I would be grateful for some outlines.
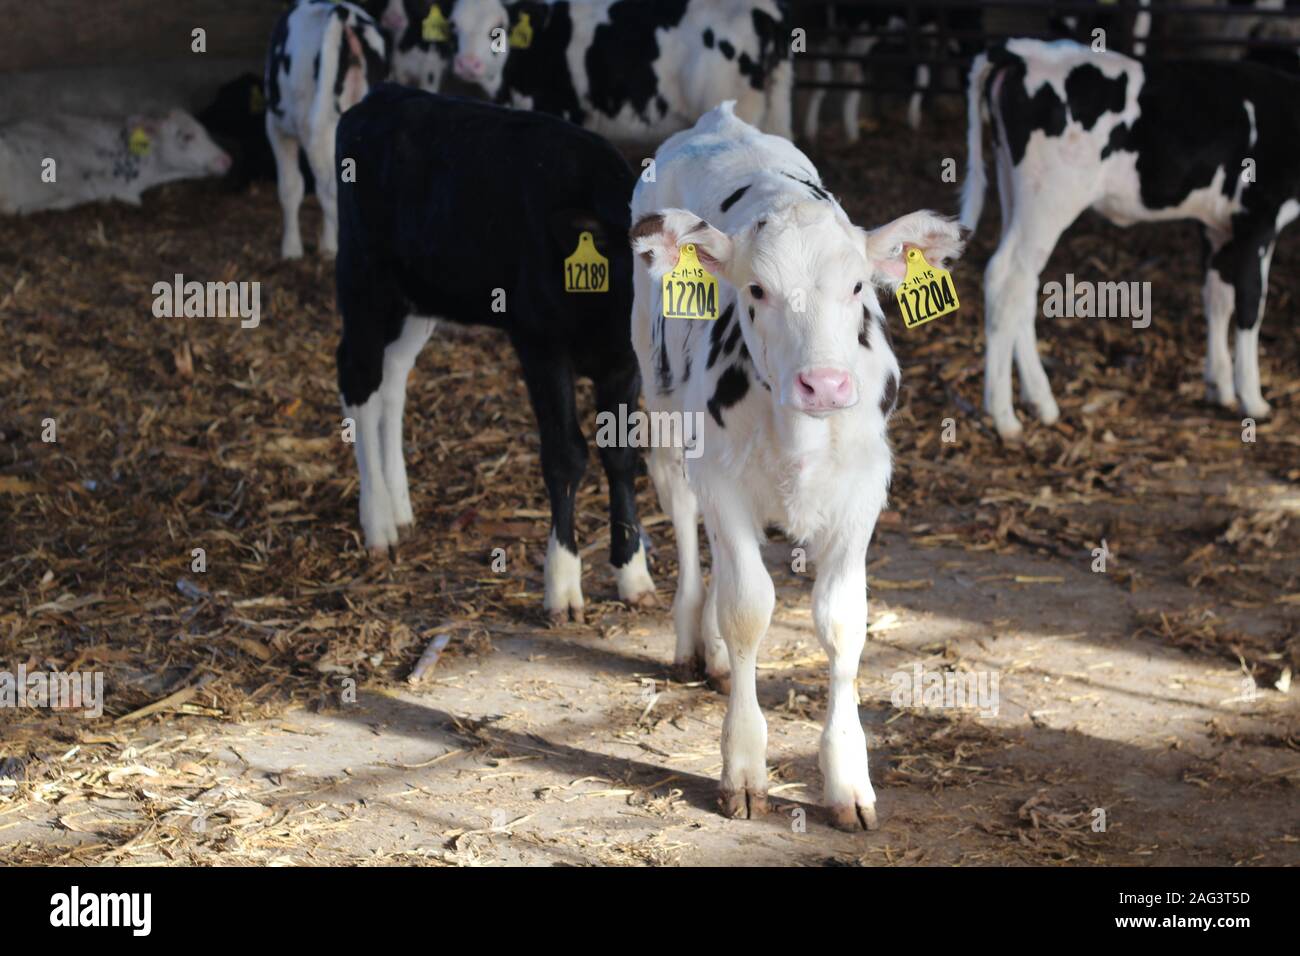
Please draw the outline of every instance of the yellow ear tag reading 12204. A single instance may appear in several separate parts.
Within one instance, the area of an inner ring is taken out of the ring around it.
[[[584,231],[580,233],[577,249],[565,261],[565,291],[572,293],[596,292],[604,293],[609,291],[609,262],[595,247],[592,232]]]
[[[443,13],[440,6],[436,4],[431,7],[427,16],[422,22],[421,29],[422,39],[427,42],[445,42],[450,41],[451,37],[450,25]]]
[[[906,328],[912,328],[955,311],[960,307],[950,273],[946,270],[929,264],[920,249],[912,247],[907,250],[907,266],[906,275],[896,293]]]
[[[717,281],[698,261],[696,246],[692,243],[682,247],[676,268],[663,276],[662,283],[663,314],[665,318],[714,320],[718,319],[717,300]]]
[[[509,36],[509,47],[515,49],[526,49],[530,47],[533,39],[533,30],[530,20],[530,14],[522,13],[519,21],[511,30]]]
[[[141,157],[149,152],[151,145],[151,140],[147,132],[141,127],[135,127],[131,132],[129,137],[128,144],[129,151],[133,156]]]

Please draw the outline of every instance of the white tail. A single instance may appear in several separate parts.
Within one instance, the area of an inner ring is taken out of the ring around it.
[[[983,105],[985,80],[992,67],[987,53],[980,53],[973,61],[968,80],[968,160],[967,175],[963,185],[960,219],[961,224],[973,232],[981,215],[987,183],[986,172],[982,154],[984,110]]]

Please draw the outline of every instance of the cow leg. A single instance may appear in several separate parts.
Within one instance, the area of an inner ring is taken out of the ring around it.
[[[1039,353],[1036,332],[1036,322],[1032,320],[1023,322],[1017,332],[1013,348],[1015,365],[1020,377],[1020,395],[1022,404],[1045,425],[1055,424],[1059,419],[1059,407],[1054,397]]]
[[[655,486],[660,505],[672,521],[678,556],[678,575],[673,610],[676,645],[674,656],[674,669],[681,680],[692,679],[697,672],[697,649],[700,643],[701,614],[703,603],[703,586],[699,555],[698,526],[699,512],[697,499],[685,476],[683,449],[668,447],[652,447],[649,454],[648,468]]]
[[[999,435],[1006,441],[1018,440],[1023,429],[1016,417],[1012,401],[1012,361],[1014,352],[1021,365],[1024,390],[1042,420],[1049,424],[1059,413],[1037,353],[1033,327],[1038,309],[1039,277],[1060,235],[1084,207],[1062,203],[1053,209],[1042,202],[1035,204],[1032,196],[1018,194],[1013,201],[1014,219],[990,261],[985,274],[986,361],[984,399],[986,411],[992,416]],[[1044,185],[1043,195],[1054,194]]]
[[[315,179],[316,194],[322,210],[322,222],[319,251],[323,256],[332,257],[337,253],[337,183],[334,162],[336,123],[322,122],[314,132],[307,151],[309,165]]]
[[[382,405],[380,424],[382,447],[382,468],[396,531],[401,538],[414,524],[402,444],[404,408],[408,378],[420,351],[428,340],[435,326],[434,320],[408,315],[398,339],[385,347],[383,362],[383,377],[379,392]]]
[[[599,452],[609,485],[610,529],[610,558],[615,571],[620,599],[632,606],[652,606],[655,602],[654,584],[648,571],[642,534],[636,511],[635,477],[638,460],[637,449],[617,442],[608,447],[600,447]],[[641,385],[634,354],[628,354],[627,359],[595,382],[595,396],[598,413],[608,413],[618,419],[621,405],[626,413],[636,410]]]
[[[792,110],[794,71],[793,63],[789,60],[783,60],[775,66],[767,80],[765,88],[766,94],[765,117],[763,131],[789,139],[793,139]]]
[[[1224,238],[1202,231],[1206,247],[1203,304],[1207,325],[1207,347],[1204,371],[1206,401],[1228,408],[1236,408],[1236,392],[1233,379],[1233,365],[1229,348],[1228,330],[1233,311],[1235,296],[1233,288],[1213,263],[1214,256],[1222,246]]]
[[[817,635],[829,658],[830,680],[826,722],[821,740],[820,763],[824,784],[824,801],[834,825],[845,829],[876,829],[875,795],[869,779],[867,746],[858,711],[857,674],[867,629],[866,550],[870,529],[863,538],[830,542],[819,557],[817,576],[812,598],[814,622]]]
[[[804,123],[804,137],[811,142],[815,142],[819,131],[819,115],[827,90],[819,88],[812,90],[807,101]],[[833,79],[833,71],[832,64],[828,61],[818,59],[813,65],[813,79],[819,83],[827,83]]]
[[[717,498],[706,505],[706,520],[713,552],[712,598],[716,601],[717,621],[728,652],[731,672],[730,696],[722,730],[722,770],[719,799],[723,814],[732,817],[754,817],[767,811],[766,726],[756,693],[756,669],[758,648],[768,628],[775,603],[775,589],[761,558],[759,533],[747,509],[733,499]]]
[[[1271,233],[1266,237],[1249,244],[1240,259],[1241,264],[1235,288],[1236,339],[1234,354],[1234,378],[1241,411],[1245,415],[1257,419],[1267,417],[1271,412],[1271,408],[1262,395],[1258,361],[1258,338],[1266,301],[1268,275],[1274,248],[1275,236]]]
[[[542,470],[550,501],[552,520],[544,571],[544,607],[553,622],[584,621],[583,598],[581,588],[581,559],[578,552],[574,528],[576,494],[587,465],[588,449],[579,425],[575,400],[573,363],[568,353],[541,343],[516,338],[514,342],[539,428]]]
[[[846,82],[861,85],[865,80],[865,72],[864,61],[878,40],[873,37],[853,37],[847,45],[847,51],[861,59],[845,61],[843,71]],[[857,88],[845,91],[841,105],[843,126],[846,138],[849,143],[856,143],[860,136],[860,115],[861,93]]]
[[[907,119],[909,127],[913,130],[919,130],[922,120],[922,109],[924,96],[929,87],[931,76],[931,70],[929,64],[918,64],[915,71],[914,78],[915,90],[909,100]]]
[[[284,259],[301,258],[303,251],[299,223],[299,212],[305,191],[305,184],[299,164],[299,145],[297,139],[284,133],[277,128],[273,117],[268,110],[266,118],[266,130],[277,167],[277,188],[283,216],[281,255]]]

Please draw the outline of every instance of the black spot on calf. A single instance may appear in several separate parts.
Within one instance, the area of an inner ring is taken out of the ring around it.
[[[716,384],[714,394],[707,402],[708,411],[720,427],[725,427],[721,414],[721,411],[734,405],[744,398],[749,388],[749,379],[743,368],[737,365],[731,365],[722,373]]]

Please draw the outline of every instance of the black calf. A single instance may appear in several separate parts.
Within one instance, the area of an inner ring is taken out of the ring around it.
[[[546,563],[546,608],[554,618],[582,617],[581,571],[573,525],[575,494],[586,467],[587,449],[575,406],[574,375],[588,376],[595,383],[598,411],[617,413],[620,404],[634,409],[641,387],[628,322],[632,295],[628,203],[635,176],[620,155],[601,138],[553,117],[385,85],[340,118],[335,166],[343,171],[339,184],[338,301],[344,324],[337,365],[345,414],[355,419],[363,531],[371,549],[386,550],[413,521],[401,444],[406,377],[437,318],[505,329],[517,353],[540,430],[541,462],[552,507],[552,528]],[[634,503],[635,450],[621,447],[600,449],[611,490],[611,555],[623,600],[639,603],[653,599]],[[565,292],[565,259],[573,255],[585,231],[609,265],[606,292]],[[355,164],[355,182],[348,181],[349,160]]]

